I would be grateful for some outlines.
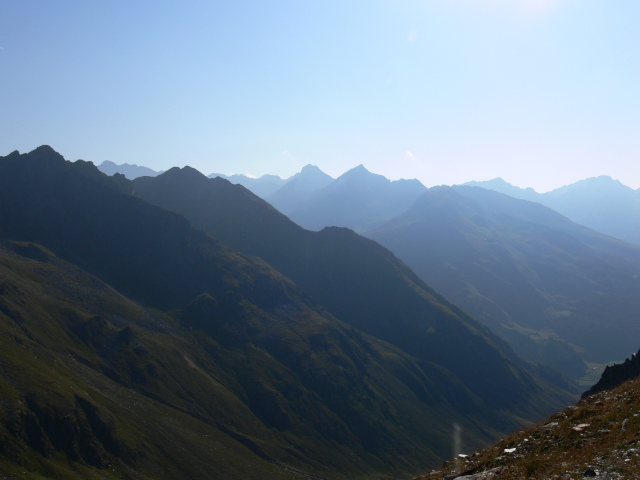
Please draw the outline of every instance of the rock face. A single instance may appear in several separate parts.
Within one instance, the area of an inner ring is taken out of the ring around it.
[[[581,396],[583,399],[603,390],[610,390],[623,383],[628,380],[640,377],[640,350],[639,352],[626,359],[622,364],[618,364],[606,367],[599,381]]]

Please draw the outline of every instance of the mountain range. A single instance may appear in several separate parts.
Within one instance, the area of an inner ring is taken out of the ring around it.
[[[241,174],[228,175],[214,173],[209,175],[209,178],[213,178],[220,177],[233,183],[242,185],[257,195],[262,197],[270,195],[280,189],[287,181],[276,175],[267,174],[256,178]]]
[[[296,202],[294,198],[290,198],[287,203],[278,203],[283,207],[281,211],[299,225],[310,230],[319,230],[327,226],[336,226],[345,227],[361,232],[369,229],[404,212],[426,189],[418,180],[403,180],[391,181],[382,176],[369,172],[363,165],[359,165],[319,189],[308,188],[311,194],[301,198]],[[306,190],[299,187],[300,192]]]
[[[133,164],[115,164],[114,162],[106,160],[96,167],[104,173],[110,176],[119,173],[131,180],[141,176],[155,176],[161,173],[146,167]]]
[[[522,189],[509,184],[500,178],[482,182],[470,182],[466,185],[477,186],[503,193],[513,197],[536,202],[549,207],[577,223],[606,234],[636,244],[640,244],[640,189],[634,190],[606,175],[587,179],[541,194],[530,188]]]
[[[500,363],[488,345],[476,347],[479,353],[484,350],[485,355],[472,360],[473,352],[451,355],[469,334],[485,343],[502,347],[505,355],[513,361],[519,361],[501,341],[459,309],[437,294],[387,250],[345,228],[330,227],[318,232],[305,230],[246,189],[220,179],[208,179],[194,169],[186,167],[182,169],[175,168],[156,178],[140,178],[133,182],[134,194],[149,202],[182,214],[193,223],[235,249],[264,260],[291,279],[334,315],[362,331],[388,341],[420,359],[443,365],[454,373],[477,395],[496,406],[514,406],[519,399],[507,396],[500,403],[496,395],[486,390],[486,382],[478,380],[481,376],[495,384],[514,382],[504,391],[511,391],[518,383],[513,374]],[[492,358],[497,361],[489,368],[485,368]],[[483,373],[473,369],[477,361]]]
[[[562,199],[563,205],[586,205],[585,211],[596,211],[595,203],[619,229],[630,228],[640,219],[640,213],[632,213],[634,191],[607,177],[588,180],[541,195],[530,189],[519,189],[499,179],[480,183],[484,188],[474,188],[470,185],[451,187],[448,193],[438,188],[427,189],[416,181],[392,182],[368,171],[361,165],[334,180],[316,167],[308,166],[264,199],[301,225],[316,231],[324,225],[347,226],[385,245],[416,271],[421,278],[507,340],[517,353],[532,361],[552,366],[571,378],[578,379],[585,375],[588,363],[606,363],[619,359],[635,348],[633,314],[638,305],[635,293],[637,286],[637,248],[583,227],[536,202],[517,201],[516,197],[538,200]],[[270,254],[240,241],[235,247],[266,259]],[[202,227],[219,236],[229,235],[214,226],[218,220]],[[269,243],[276,249],[285,240],[281,235]],[[280,228],[288,232],[292,227],[281,222]],[[512,196],[493,194],[488,190],[501,191]],[[243,236],[253,238],[249,228]]]
[[[161,175],[130,180],[121,175],[106,176],[88,161],[69,162],[45,145],[27,154],[12,153],[0,159],[0,388],[0,471],[16,478],[26,471],[35,476],[105,478],[382,478],[414,475],[447,456],[452,424],[462,425],[474,446],[553,411],[573,398],[552,374],[520,360],[497,336],[430,288],[387,249],[344,228],[304,231],[248,190],[219,178],[209,179],[189,168],[170,170]],[[200,229],[217,217],[217,239]]]
[[[377,225],[380,220],[372,210],[378,209],[382,220],[390,219],[387,209],[399,214],[409,206],[400,199],[393,199],[393,195],[388,192],[389,182],[399,191],[402,184],[408,197],[414,199],[426,189],[416,180],[403,180],[391,182],[368,171],[361,165],[342,175],[342,180],[334,179],[313,165],[307,165],[298,173],[286,180],[273,174],[255,178],[245,175],[209,174],[210,178],[220,177],[244,186],[268,202],[306,228],[318,230],[326,226],[345,226],[358,231],[368,230]],[[530,188],[520,188],[508,183],[501,178],[485,181],[472,181],[465,184],[499,192],[515,198],[527,200],[545,205],[581,225],[631,243],[640,244],[640,189],[634,190],[606,175],[587,179],[541,194]],[[121,173],[131,180],[141,176],[154,176],[160,173],[147,168],[127,164],[119,165],[106,161],[97,167],[109,175]],[[346,200],[350,214],[344,218],[337,217],[330,208]],[[360,191],[358,195],[348,192],[340,193],[342,188]],[[397,202],[401,209],[388,205],[388,201]],[[322,194],[320,192],[335,181],[335,185]],[[378,186],[383,188],[376,190],[376,177]],[[344,185],[353,182],[352,186]]]

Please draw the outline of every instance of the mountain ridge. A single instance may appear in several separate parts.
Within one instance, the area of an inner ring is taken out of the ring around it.
[[[310,230],[319,230],[327,226],[347,227],[357,231],[365,230],[404,211],[426,188],[418,180],[391,181],[383,176],[370,172],[361,164],[346,172],[309,197],[302,205],[292,205],[291,209],[282,211],[299,225]]]
[[[480,406],[491,417],[481,398],[442,366],[420,360],[333,317],[305,292],[262,260],[234,251],[191,225],[184,217],[130,195],[137,185],[120,176],[108,177],[86,162],[68,162],[48,146],[29,153],[0,157],[0,236],[13,253],[0,255],[4,266],[0,284],[0,327],[10,334],[0,336],[0,389],[15,401],[0,406],[0,464],[6,469],[45,473],[80,470],[91,474],[134,478],[136,470],[148,478],[158,478],[169,460],[164,478],[201,478],[215,473],[221,478],[244,478],[257,473],[274,479],[299,474],[340,479],[376,475],[386,478],[412,472],[444,455],[441,438],[448,437],[451,423],[458,418],[479,443],[524,420],[519,415],[537,415],[570,397],[513,365],[528,380],[536,379],[535,389],[523,382],[524,394],[539,393],[540,397],[525,402],[500,424],[493,418],[460,418],[459,404]],[[181,442],[158,444],[182,425]],[[197,441],[198,435],[212,436],[202,444],[216,453],[207,455]],[[49,371],[53,384],[42,383],[37,370]],[[241,186],[233,191],[266,205]],[[86,455],[77,450],[80,441],[92,446]],[[117,464],[118,473],[108,473],[105,466]],[[231,185],[222,179],[204,180],[209,183]],[[155,414],[163,415],[167,422],[152,422]],[[197,177],[196,170],[184,169],[185,176]],[[67,418],[65,411],[89,412]],[[62,431],[46,427],[61,421]],[[11,372],[22,370],[27,374],[15,377]],[[167,179],[182,170],[167,172]],[[43,395],[48,388],[57,395]],[[105,423],[108,434],[99,433]],[[24,419],[6,424],[9,418]]]
[[[542,194],[537,193],[532,189],[521,189],[510,184],[501,179],[496,179],[483,182],[469,182],[465,185],[476,186],[491,189],[510,196],[540,203],[564,215],[577,223],[588,227],[592,229],[635,244],[640,244],[640,189],[634,190],[609,176],[604,175],[585,179]]]
[[[117,164],[109,160],[105,160],[100,165],[96,165],[98,169],[107,175],[112,176],[117,173],[123,174],[127,179],[132,180],[141,176],[155,176],[164,172],[160,171],[156,171],[148,167],[125,163],[123,164]]]

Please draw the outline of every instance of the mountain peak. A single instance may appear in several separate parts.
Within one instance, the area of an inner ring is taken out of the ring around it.
[[[301,178],[306,180],[304,181],[312,181],[321,182],[323,186],[334,179],[324,172],[318,167],[314,165],[309,164],[304,166],[300,172],[289,179],[292,180],[295,178]]]
[[[350,170],[350,171],[364,173],[370,173],[363,164],[359,164],[359,165]]]
[[[366,169],[363,164],[361,164],[343,173],[337,180],[341,181],[357,179],[372,179],[383,180],[387,183],[391,182],[385,177],[383,175],[375,174]]]
[[[48,145],[42,145],[31,151],[28,155],[30,159],[40,161],[44,160],[53,162],[59,164],[64,163],[65,161],[64,157]]]
[[[208,179],[207,177],[197,170],[189,166],[186,166],[182,168],[178,167],[174,167],[165,172],[158,177],[168,179],[174,179],[178,181],[189,182],[201,182]]]
[[[606,175],[603,175],[595,177],[591,177],[559,188],[545,194],[550,197],[554,197],[563,196],[568,194],[573,195],[585,195],[594,198],[598,195],[614,195],[621,194],[623,195],[632,193],[633,189],[625,185],[618,180]]]
[[[311,164],[307,164],[302,168],[300,173],[307,174],[325,173],[317,166]]]
[[[604,187],[625,188],[631,188],[627,187],[618,180],[611,177],[607,175],[602,175],[595,177],[591,177],[576,183],[576,185],[580,184],[584,185],[588,185]]]
[[[47,145],[41,145],[35,149],[31,152],[29,153],[36,154],[44,155],[47,154],[53,154],[60,155],[59,153],[54,150],[51,146]]]

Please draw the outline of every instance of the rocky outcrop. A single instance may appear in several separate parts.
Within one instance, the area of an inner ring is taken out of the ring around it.
[[[625,362],[606,367],[599,381],[587,391],[583,393],[582,398],[586,398],[598,392],[612,389],[628,380],[635,378],[640,377],[640,349],[639,352],[626,359]]]

